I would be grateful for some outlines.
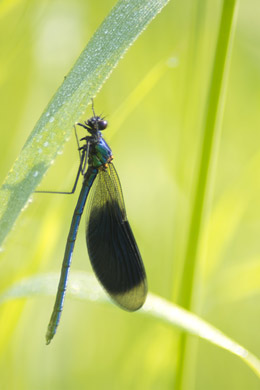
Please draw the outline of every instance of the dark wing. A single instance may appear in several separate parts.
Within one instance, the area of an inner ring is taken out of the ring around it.
[[[131,311],[139,309],[145,301],[147,293],[147,286],[145,270],[140,253],[126,215],[122,191],[119,179],[112,162],[107,169],[99,172],[91,191],[87,212],[86,237],[88,251],[91,263],[98,279],[115,302],[125,309]]]

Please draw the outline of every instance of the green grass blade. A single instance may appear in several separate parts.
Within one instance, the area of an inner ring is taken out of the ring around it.
[[[194,290],[194,284],[198,267],[198,252],[201,236],[202,227],[211,181],[213,157],[216,152],[220,130],[220,124],[222,116],[224,97],[225,78],[227,74],[227,70],[229,63],[234,27],[234,17],[237,0],[226,0],[223,4],[216,49],[209,89],[207,104],[205,108],[205,121],[204,119],[202,146],[197,173],[195,173],[196,180],[194,198],[189,229],[186,252],[184,262],[179,303],[186,309],[190,309],[192,305],[192,301]],[[186,345],[187,339],[185,334],[180,340],[179,367],[176,382],[176,388],[181,389],[183,384],[184,372],[184,363],[186,351]]]
[[[29,197],[41,180],[46,171],[61,149],[71,133],[73,125],[85,111],[92,97],[94,97],[119,61],[127,50],[139,35],[168,2],[170,0],[120,0],[115,6],[96,32],[57,92],[52,99],[37,123],[0,190],[0,246],[14,224],[16,219],[28,201]]]
[[[183,275],[181,286],[180,302],[185,308],[189,308],[191,303],[193,287],[196,265],[198,248],[204,211],[206,202],[206,198],[210,181],[212,158],[215,151],[217,134],[219,127],[216,122],[220,121],[219,113],[221,104],[223,103],[223,82],[228,52],[228,46],[230,42],[231,26],[236,0],[229,0],[223,5],[222,23],[221,23],[212,76],[207,102],[205,122],[203,133],[202,147],[197,175],[195,194],[190,224],[190,228],[185,259]]]
[[[178,328],[189,334],[199,337],[219,347],[224,349],[237,356],[254,371],[254,373],[260,378],[260,360],[241,345],[231,339],[219,330],[194,314],[160,297],[150,293],[147,298],[147,300],[143,307],[138,313],[144,313],[149,317]],[[0,303],[19,298],[31,298],[37,296],[45,296],[50,295],[55,296],[59,277],[59,273],[40,275],[25,279],[11,287],[0,296]],[[74,298],[89,301],[101,303],[110,303],[109,299],[100,285],[92,274],[88,274],[84,272],[71,272],[68,285],[68,295]]]

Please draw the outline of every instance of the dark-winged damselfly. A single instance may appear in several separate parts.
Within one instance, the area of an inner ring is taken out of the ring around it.
[[[105,130],[108,124],[104,118],[96,116],[92,104],[93,117],[83,123],[76,123],[87,130],[89,134],[80,140],[84,142],[83,146],[79,146],[78,137],[77,140],[80,157],[80,163],[74,186],[70,193],[74,193],[80,176],[83,175],[83,182],[78,201],[73,216],[67,241],[55,303],[46,334],[46,343],[50,343],[56,332],[61,316],[72,255],[79,225],[86,201],[89,196],[86,227],[86,239],[89,257],[94,271],[98,279],[112,299],[122,308],[129,311],[136,311],[144,304],[147,293],[147,284],[145,270],[139,250],[127,218],[121,185],[116,171],[112,162],[113,158],[112,152],[102,135],[101,131]]]

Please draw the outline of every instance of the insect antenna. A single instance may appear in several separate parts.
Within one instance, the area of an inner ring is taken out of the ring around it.
[[[96,115],[94,109],[94,100],[95,99],[91,98],[92,104],[92,109],[94,117],[96,117]]]

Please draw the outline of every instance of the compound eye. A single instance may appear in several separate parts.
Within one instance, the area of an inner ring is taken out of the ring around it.
[[[106,128],[108,124],[109,123],[105,120],[99,120],[98,123],[98,128],[99,130],[103,130],[106,129]]]

